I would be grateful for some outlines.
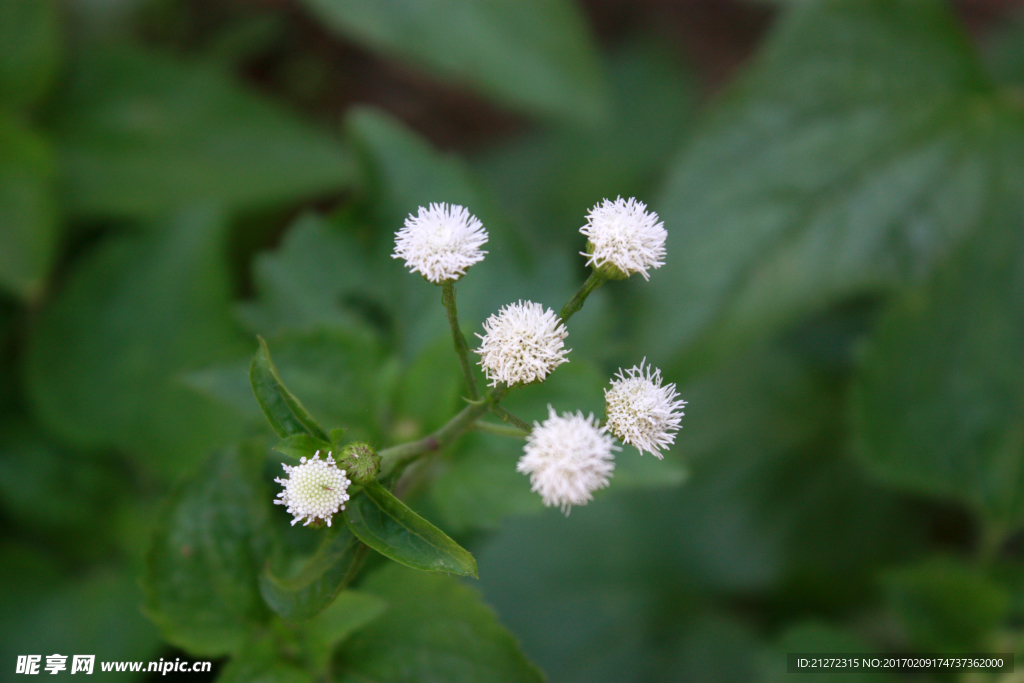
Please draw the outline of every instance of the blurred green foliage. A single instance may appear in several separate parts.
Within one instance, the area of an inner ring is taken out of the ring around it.
[[[784,681],[786,652],[1024,652],[1024,555],[1024,22],[1009,21],[976,46],[950,6],[938,0],[821,0],[780,4],[752,60],[708,103],[668,37],[651,29],[602,43],[572,0],[240,3],[179,0],[0,0],[0,486],[3,667],[24,653],[96,654],[98,661],[217,657],[222,681],[540,681],[633,681]],[[605,285],[570,323],[571,360],[544,383],[511,394],[506,406],[531,422],[556,409],[602,412],[602,388],[616,368],[649,359],[689,401],[683,430],[663,463],[624,448],[611,487],[567,518],[544,508],[515,469],[519,442],[474,432],[406,472],[395,499],[364,506],[359,539],[408,565],[447,555],[446,569],[480,581],[411,571],[370,553],[350,589],[337,592],[361,546],[345,527],[325,533],[297,527],[271,503],[282,457],[247,380],[258,333],[267,339],[279,381],[303,402],[301,413],[270,379],[264,385],[287,434],[345,427],[345,437],[385,447],[428,435],[465,404],[439,291],[392,260],[393,234],[418,206],[441,201],[466,205],[489,229],[488,258],[459,281],[459,317],[468,336],[502,305],[523,298],[559,308],[585,278],[579,228],[590,205],[621,194],[649,201],[669,230],[667,263],[650,278]],[[345,94],[356,72],[374,61],[504,124],[460,153],[442,151],[400,115]],[[800,679],[893,681],[871,672]]]

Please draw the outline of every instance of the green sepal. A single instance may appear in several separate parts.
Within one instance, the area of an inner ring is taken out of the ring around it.
[[[318,451],[320,451],[323,459],[326,459],[328,453],[332,452],[333,447],[331,443],[322,440],[304,433],[300,434],[294,434],[285,438],[272,448],[272,449],[299,460],[304,457],[310,458]]]
[[[267,605],[277,614],[290,621],[301,621],[312,618],[328,607],[346,585],[353,562],[363,554],[358,551],[361,545],[350,531],[339,525],[330,529],[318,550],[294,578],[282,579],[275,576],[268,565],[260,576],[259,583],[260,592]]]
[[[336,460],[339,468],[345,470],[353,483],[360,485],[365,485],[375,481],[380,469],[381,458],[369,444],[362,442],[352,442],[344,447],[337,455]]]
[[[330,437],[302,405],[300,401],[285,387],[270,356],[265,340],[261,337],[257,337],[260,346],[250,366],[250,381],[257,400],[266,417],[277,434],[283,438],[297,434],[307,434],[328,443]]]
[[[346,521],[353,534],[367,545],[383,555],[403,565],[425,571],[444,572],[477,578],[477,565],[472,555],[439,529],[418,515],[378,483],[374,481],[366,484],[362,496],[353,496],[346,511]]]

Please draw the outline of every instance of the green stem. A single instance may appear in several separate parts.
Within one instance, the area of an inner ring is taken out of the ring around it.
[[[510,423],[526,433],[532,432],[533,427],[528,423],[524,421],[512,414],[504,408],[496,404],[491,406],[491,410],[506,424]]]
[[[567,322],[571,316],[582,308],[587,297],[608,279],[602,275],[601,276],[595,268],[581,287],[569,302],[565,304],[559,316],[563,323]]]
[[[382,479],[392,474],[398,474],[413,461],[425,454],[437,451],[450,443],[472,426],[475,421],[505,397],[511,388],[500,383],[490,390],[483,399],[470,403],[443,426],[431,434],[416,441],[398,445],[378,451],[382,461],[378,478]]]
[[[442,284],[442,301],[445,307],[449,324],[451,328],[455,349],[459,357],[471,401],[476,401],[480,398],[476,382],[468,356],[468,347],[459,325],[457,315],[454,281],[446,279]]]
[[[471,429],[484,433],[488,433],[500,436],[505,436],[515,438],[521,438],[526,436],[527,432],[515,426],[501,425],[488,422],[478,421],[471,425]]]

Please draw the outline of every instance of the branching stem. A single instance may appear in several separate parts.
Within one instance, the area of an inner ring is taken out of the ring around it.
[[[571,316],[582,308],[588,296],[605,282],[607,278],[601,276],[595,268],[581,287],[573,297],[562,309],[559,317],[563,323],[567,322]]]
[[[468,347],[460,328],[457,315],[455,287],[453,280],[447,280],[442,283],[442,301],[445,307],[453,338],[454,346],[460,361],[470,398],[476,402],[480,397],[476,382],[468,356]]]

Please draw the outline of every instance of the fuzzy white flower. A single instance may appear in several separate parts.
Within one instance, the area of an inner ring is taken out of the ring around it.
[[[481,339],[481,347],[473,351],[481,356],[480,363],[492,387],[500,382],[510,385],[542,380],[557,366],[568,361],[563,357],[571,350],[565,348],[563,341],[568,333],[558,316],[550,309],[546,309],[540,304],[521,300],[517,303],[507,305],[484,322],[485,335],[475,335]]]
[[[660,370],[649,366],[644,371],[645,358],[641,364],[626,371],[619,370],[609,389],[605,389],[606,413],[606,428],[624,443],[635,446],[642,454],[646,449],[659,459],[664,458],[659,449],[667,448],[674,443],[674,434],[678,431],[683,413],[682,408],[688,402],[677,399],[676,384],[662,385]]]
[[[482,260],[487,252],[480,249],[488,240],[488,234],[478,219],[461,206],[442,203],[431,203],[428,208],[420,207],[417,216],[410,215],[405,221],[404,227],[396,233],[395,250],[392,258],[403,258],[412,272],[418,272],[435,284],[448,280],[457,280],[463,275],[468,267]]]
[[[664,264],[666,231],[655,212],[648,212],[645,204],[633,198],[626,200],[619,197],[613,202],[605,199],[591,209],[587,217],[587,225],[580,228],[580,232],[588,237],[588,250],[580,254],[589,257],[586,265],[601,268],[610,263],[618,277],[626,277],[633,273],[640,273],[645,280],[649,280],[648,268],[658,268]]]
[[[549,404],[549,418],[541,424],[536,422],[533,430],[527,437],[523,455],[516,466],[518,472],[530,475],[531,490],[540,494],[546,506],[559,506],[567,516],[572,505],[583,505],[592,499],[592,491],[608,486],[614,467],[613,450],[621,450],[600,427],[592,414],[585,418],[579,410],[575,415],[567,412],[559,417]]]
[[[345,502],[349,500],[348,489],[351,482],[346,476],[346,470],[339,470],[330,452],[326,460],[320,460],[318,450],[311,459],[301,458],[299,466],[289,466],[283,463],[282,468],[289,474],[287,479],[276,478],[275,482],[282,484],[285,490],[279,493],[274,503],[287,506],[287,512],[294,515],[292,525],[304,518],[306,519],[304,526],[317,519],[323,519],[330,527],[333,514],[345,509]]]

